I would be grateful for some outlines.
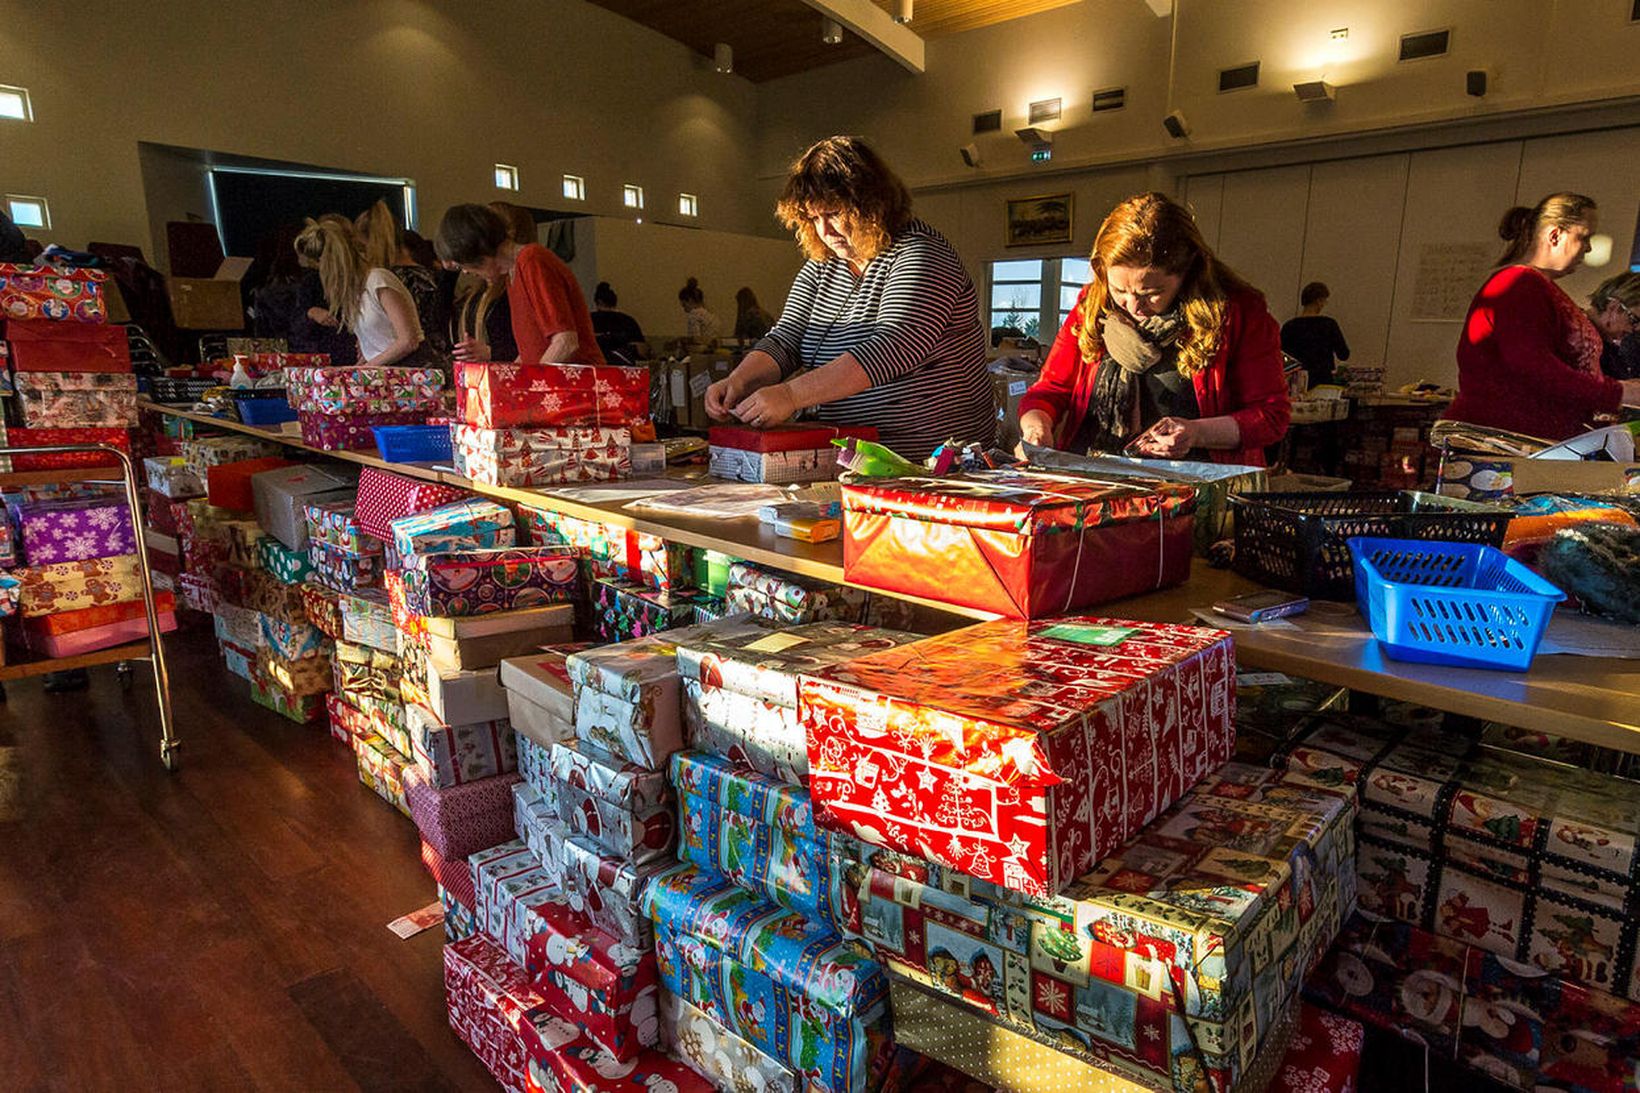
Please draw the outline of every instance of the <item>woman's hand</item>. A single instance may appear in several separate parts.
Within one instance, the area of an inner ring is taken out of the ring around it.
[[[733,415],[733,409],[741,400],[743,396],[737,387],[733,375],[711,383],[706,390],[704,397],[705,408],[708,415],[715,420],[729,420]]]
[[[479,341],[473,337],[469,336],[458,341],[452,348],[452,354],[455,360],[467,362],[481,362],[493,360],[490,346]]]
[[[765,428],[783,423],[794,417],[799,408],[789,387],[783,382],[762,387],[743,399],[733,407],[732,414],[743,423],[754,427]]]
[[[1051,418],[1041,410],[1031,410],[1020,416],[1020,429],[1023,443],[1041,447],[1050,447],[1053,442],[1053,423]]]
[[[1128,450],[1144,456],[1173,459],[1181,458],[1199,444],[1196,421],[1171,416],[1163,418],[1128,446]]]
[[[308,309],[307,314],[309,320],[319,325],[334,329],[340,326],[340,319],[327,309],[315,306]]]

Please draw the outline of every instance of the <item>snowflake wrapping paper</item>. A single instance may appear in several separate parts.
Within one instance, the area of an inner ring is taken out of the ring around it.
[[[768,1055],[787,1064],[820,1089],[840,1093],[865,1093],[869,1088],[872,1033],[887,1014],[887,982],[882,969],[864,947],[815,922],[759,898],[728,881],[679,864],[651,881],[643,902],[654,923],[660,975],[667,989],[704,1011]]]
[[[425,708],[417,706],[409,709],[413,757],[427,779],[439,789],[513,771],[517,765],[515,738],[508,720],[499,720],[453,725],[443,724]]]
[[[45,320],[104,324],[107,320],[103,291],[108,276],[100,270],[0,263],[0,318],[11,320]]]
[[[1234,740],[1234,655],[1228,633],[1204,628],[1087,617],[1057,622],[992,621],[822,669],[802,680],[799,705],[809,747],[809,783],[819,815],[867,842],[912,853],[1028,894],[1052,895],[1130,837],[1212,770],[1229,760]]]
[[[571,1017],[598,1046],[623,1063],[636,1057],[642,1048],[654,1048],[659,1044],[658,977],[653,950],[638,950],[595,928],[560,903],[550,901],[537,907],[539,929],[527,938],[524,964],[527,974],[555,1012]]]
[[[1365,1029],[1358,1021],[1305,1004],[1299,1013],[1299,1023],[1267,1093],[1353,1093],[1356,1087],[1364,1045]]]
[[[1177,484],[1142,485],[1033,471],[1004,470],[928,478],[875,479],[842,487],[844,570],[850,584],[921,596],[1022,619],[1055,615],[1182,582],[1188,577],[1193,547],[1194,490]]]
[[[803,1082],[791,1068],[763,1053],[704,1011],[662,988],[659,997],[661,1028],[667,1052],[685,1063],[719,1089],[735,1090],[739,1093],[804,1093]]]
[[[352,739],[360,781],[406,816],[412,816],[406,797],[405,773],[413,768],[408,759],[381,736],[373,733]]]
[[[14,375],[13,383],[22,424],[30,428],[134,427],[137,423],[136,378],[133,374],[70,372],[19,372]]]
[[[133,553],[64,563],[18,568],[11,572],[18,581],[18,613],[25,618],[134,600],[142,598],[142,582],[137,556]]]
[[[1293,776],[1325,788],[1353,787],[1361,797],[1361,836],[1356,870],[1361,910],[1405,921],[1513,961],[1634,1001],[1640,1001],[1640,957],[1636,954],[1640,899],[1640,783],[1492,747],[1478,747],[1462,736],[1328,713],[1309,719],[1279,760]]]
[[[329,414],[298,410],[298,422],[302,442],[309,447],[324,451],[362,449],[373,456],[377,450],[373,428],[380,426],[423,424],[429,414],[424,410],[380,413],[355,413]]]
[[[402,576],[406,608],[416,615],[440,617],[468,617],[574,601],[580,589],[578,555],[557,547],[503,547],[494,549],[459,548],[432,553],[420,553],[408,558]]]
[[[16,514],[25,558],[30,565],[41,566],[136,553],[137,546],[128,503],[122,499],[107,497],[42,502],[20,506]]]
[[[110,446],[131,454],[131,431],[123,427],[28,428],[17,426],[0,433],[0,442],[20,448],[78,444],[100,444]],[[18,472],[57,469],[68,467],[120,467],[119,459],[112,454],[98,451],[81,452],[17,452],[10,456],[10,469]]]
[[[736,562],[729,566],[727,594],[728,609],[731,613],[744,612],[780,622],[795,625],[828,620],[859,620],[863,614],[867,595],[863,590],[829,584],[815,579],[780,573],[746,562]]]
[[[1216,1088],[1231,1088],[1242,1079],[1295,1000],[1304,976],[1338,933],[1347,905],[1344,881],[1353,852],[1353,802],[1344,796],[1299,785],[1268,769],[1230,764],[1055,898],[1027,897],[905,854],[869,848],[847,870],[858,897],[859,922],[843,932],[868,940],[892,972],[949,995],[1030,1037],[1150,1082],[1170,1082],[1184,1092],[1207,1080]]]
[[[361,469],[358,481],[356,511],[357,524],[364,532],[378,539],[389,541],[393,538],[391,521],[456,502],[471,496],[467,492],[455,487],[422,481],[372,467]]]
[[[435,368],[376,366],[323,366],[287,367],[285,371],[287,404],[299,411],[329,415],[410,412],[432,413],[442,409],[445,380],[442,370]]]
[[[650,376],[647,368],[561,364],[481,363],[458,363],[456,373],[458,416],[465,424],[483,429],[553,426],[628,428],[649,415]]]
[[[526,430],[495,430],[456,425],[454,436],[454,464],[457,473],[482,484],[527,488],[562,483],[614,480],[631,476],[631,432],[627,429],[587,428],[565,428]]]
[[[408,565],[418,555],[513,547],[516,543],[516,531],[512,511],[496,501],[475,498],[444,505],[434,509],[401,517],[391,522],[392,545]]]

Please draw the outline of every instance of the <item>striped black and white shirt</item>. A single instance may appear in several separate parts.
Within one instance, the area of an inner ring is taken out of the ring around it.
[[[857,276],[841,258],[807,262],[795,280],[779,321],[755,347],[778,361],[783,378],[852,352],[872,382],[866,391],[815,408],[822,422],[876,426],[881,442],[907,459],[920,460],[946,439],[991,443],[996,423],[995,393],[986,365],[987,337],[979,316],[976,291],[954,248],[939,232],[916,219]]]

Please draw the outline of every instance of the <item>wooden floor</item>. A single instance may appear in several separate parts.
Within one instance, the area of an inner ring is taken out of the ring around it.
[[[90,691],[47,696],[37,681],[11,683],[0,718],[0,1086],[9,1091],[58,1090],[493,1090],[497,1087],[444,1021],[439,928],[400,941],[384,924],[435,899],[412,824],[358,782],[351,754],[320,726],[297,726],[251,703],[247,685],[223,670],[207,630],[170,641],[181,769],[172,775],[159,764],[157,717],[144,664],[129,695],[118,688],[113,668],[93,669]]]

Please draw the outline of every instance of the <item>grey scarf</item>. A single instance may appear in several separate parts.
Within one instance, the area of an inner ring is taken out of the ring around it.
[[[1178,308],[1137,321],[1113,307],[1101,316],[1101,336],[1104,352],[1099,364],[1088,416],[1091,420],[1092,449],[1121,452],[1136,430],[1139,382],[1143,374],[1163,361],[1184,329],[1184,320]]]

